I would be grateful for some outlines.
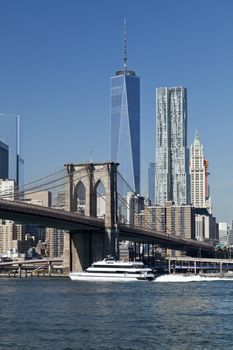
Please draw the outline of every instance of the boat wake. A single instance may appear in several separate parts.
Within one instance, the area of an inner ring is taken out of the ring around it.
[[[218,281],[222,280],[227,281],[233,281],[233,279],[225,277],[207,277],[198,275],[194,275],[176,274],[166,274],[168,275],[163,275],[158,277],[153,281],[156,282],[194,282]]]

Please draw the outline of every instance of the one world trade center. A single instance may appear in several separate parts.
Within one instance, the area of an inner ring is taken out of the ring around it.
[[[130,190],[139,194],[140,192],[140,78],[136,76],[135,72],[127,68],[126,24],[125,22],[124,31],[124,65],[123,69],[116,72],[115,76],[111,77],[111,160],[119,163],[119,171],[122,176],[129,186],[122,194]]]

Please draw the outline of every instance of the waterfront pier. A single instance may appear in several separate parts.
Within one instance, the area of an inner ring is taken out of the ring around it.
[[[51,259],[44,259],[22,260],[16,261],[0,262],[0,276],[17,277],[21,278],[22,277],[31,277],[36,276],[34,277],[46,276],[50,277],[53,275],[61,275],[63,271],[63,258],[55,258]]]
[[[213,275],[222,277],[226,274],[233,276],[233,259],[224,259],[206,258],[184,257],[167,257],[166,259],[168,262],[168,274],[175,273],[185,273],[202,274],[206,276]]]

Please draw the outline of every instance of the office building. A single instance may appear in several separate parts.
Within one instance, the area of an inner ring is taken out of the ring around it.
[[[195,238],[200,241],[204,241],[209,243],[216,244],[219,242],[219,237],[218,226],[216,222],[216,218],[211,215],[213,214],[209,213],[208,208],[195,208]]]
[[[24,240],[24,233],[23,226],[19,224],[15,224],[14,222],[10,221],[4,221],[4,224],[2,220],[1,219],[0,230],[0,253],[2,254],[6,254],[9,249],[15,248],[16,241],[20,241]]]
[[[64,210],[65,206],[65,191],[58,191],[55,197],[56,208],[58,209],[60,208]]]
[[[156,174],[156,181],[155,186],[156,204],[162,205],[167,201],[172,201],[175,205],[190,204],[189,158],[189,152],[187,146],[187,93],[185,88],[181,87],[161,87],[156,89]]]
[[[189,205],[176,206],[170,201],[160,206],[154,206],[146,207],[144,211],[139,214],[135,216],[135,221],[137,226],[141,226],[147,228],[149,227],[157,231],[162,232],[170,233],[185,239],[195,239],[195,209],[193,206]]]
[[[144,210],[144,197],[137,195],[136,195],[132,192],[128,192],[127,195],[126,199],[127,203],[127,224],[134,226],[134,222],[135,214],[137,214]]]
[[[20,115],[0,113],[0,138],[1,142],[5,143],[9,148],[9,178],[15,181],[17,185],[22,185],[24,180],[24,162],[21,157],[20,150]]]
[[[195,239],[195,209],[194,207],[190,205],[186,205],[176,206],[169,202],[165,204],[166,210],[166,231],[169,232],[186,239]]]
[[[47,250],[50,257],[60,257],[63,255],[64,239],[64,235],[65,231],[60,229],[54,228],[47,228],[46,231],[46,240]],[[65,210],[65,192],[63,191],[59,191],[56,196],[55,198],[55,202],[53,206],[54,210],[55,209]]]
[[[204,153],[203,146],[200,142],[199,136],[196,130],[194,141],[192,145],[191,143],[190,150],[190,169],[191,191],[191,201],[195,208],[205,208],[206,192],[206,170],[204,160]]]
[[[155,163],[151,162],[150,164],[149,162],[148,173],[148,198],[153,206],[155,203]]]
[[[204,161],[205,173],[205,206],[210,214],[212,213],[212,202],[210,193],[209,180],[209,174],[210,176],[209,169],[209,164],[208,160],[205,159]]]
[[[0,141],[0,179],[4,179],[4,180],[9,178],[9,146],[4,143]]]
[[[6,254],[9,249],[13,249],[18,244],[17,241],[23,241],[24,239],[24,225],[18,224],[17,224],[13,221],[0,219],[0,253],[2,253]],[[2,199],[10,200],[14,200],[17,199],[17,195],[15,193],[16,188],[16,184],[14,180],[8,180],[0,179],[0,194]]]
[[[14,180],[5,179],[0,179],[0,196],[2,199],[13,200],[17,199],[16,192],[16,184]]]
[[[229,245],[228,244],[228,224],[225,222],[220,222],[219,225],[219,241],[220,245],[225,246]]]
[[[209,164],[208,160],[205,159],[204,161],[205,173],[205,197],[206,199],[210,198],[209,182],[208,180],[209,174],[210,174],[208,170],[209,166]]]
[[[24,202],[28,202],[29,204],[33,204],[47,207],[51,207],[52,203],[52,193],[49,191],[39,191],[41,192],[28,193],[30,194],[25,193],[24,198]]]
[[[48,249],[49,255],[49,257],[53,258],[54,257],[60,257],[63,255],[64,239],[64,230],[62,230],[54,228],[47,228],[46,231],[46,241]]]
[[[99,218],[104,218],[105,216],[105,194],[97,194],[96,201],[96,212],[97,210],[96,216]]]
[[[39,191],[41,192],[28,193],[30,194],[25,193],[23,201],[29,204],[38,205],[40,206],[51,207],[52,201],[52,193],[49,191]],[[43,225],[31,224],[26,224],[25,227],[26,234],[31,236],[34,240],[35,245],[39,242],[45,242],[46,236],[46,229]]]
[[[140,79],[137,77],[135,72],[127,69],[126,40],[125,41],[124,68],[116,72],[115,76],[111,77],[111,160],[120,163],[118,170],[125,180],[129,184],[128,188],[122,181],[122,186],[117,189],[124,195],[131,191],[138,193],[140,193]]]
[[[208,168],[207,164],[204,159],[204,153],[203,146],[200,142],[199,136],[196,130],[194,141],[190,148],[190,171],[191,193],[191,201],[194,207],[199,208],[206,208],[206,201],[208,193],[208,188],[205,187],[208,186]]]
[[[158,232],[166,232],[166,210],[165,206],[145,206],[144,210],[140,212],[141,213],[135,215],[135,225],[141,227],[149,228]]]
[[[233,224],[232,219],[229,225],[229,228],[228,241],[229,246],[233,247]]]

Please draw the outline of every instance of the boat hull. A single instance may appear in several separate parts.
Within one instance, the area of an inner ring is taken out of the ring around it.
[[[128,274],[121,274],[111,275],[108,273],[94,273],[76,272],[72,272],[68,275],[71,279],[72,280],[76,280],[83,281],[81,280],[92,281],[142,281],[149,281],[154,279],[154,276],[151,274],[146,275],[136,274],[132,275]]]

